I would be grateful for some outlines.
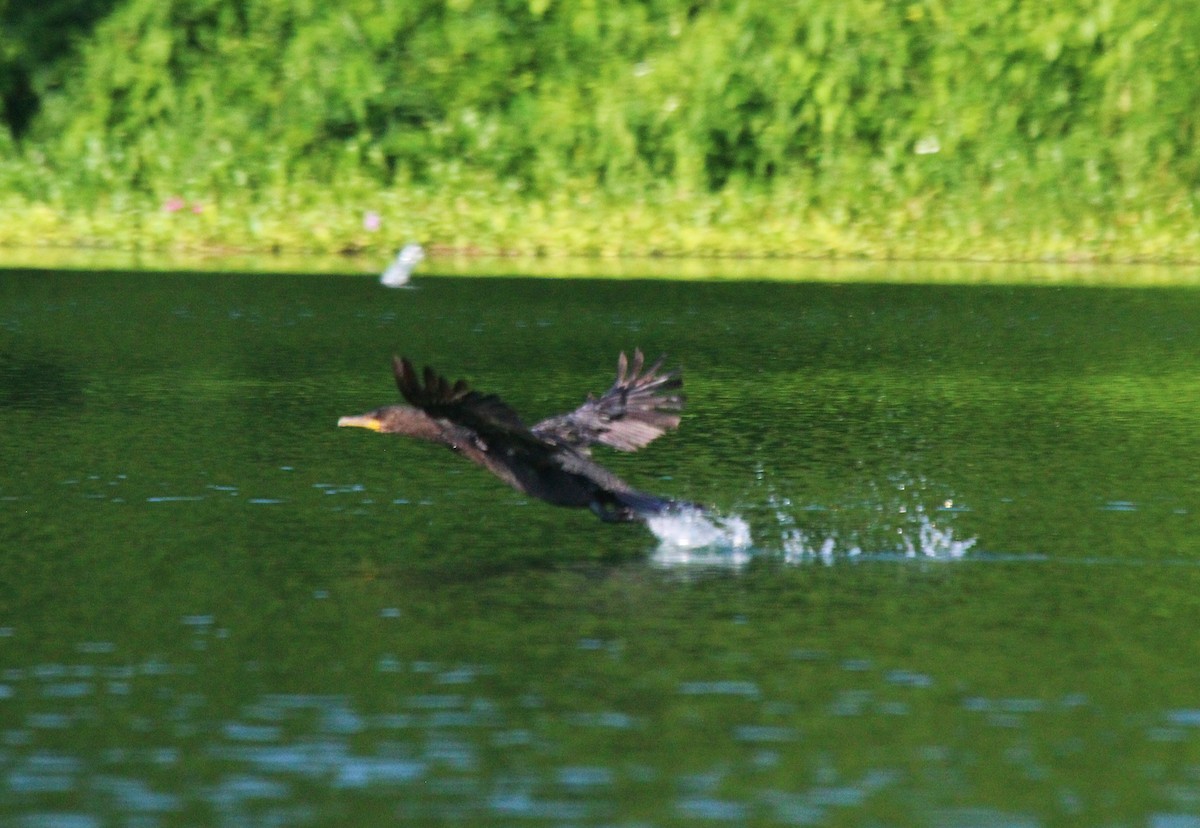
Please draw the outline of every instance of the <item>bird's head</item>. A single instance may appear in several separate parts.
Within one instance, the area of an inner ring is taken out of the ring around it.
[[[387,434],[400,434],[423,439],[435,440],[440,432],[437,422],[419,409],[404,405],[391,405],[374,409],[363,414],[340,417],[337,423],[339,427],[356,427]]]

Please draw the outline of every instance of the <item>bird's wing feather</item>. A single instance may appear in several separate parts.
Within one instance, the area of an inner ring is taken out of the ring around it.
[[[592,445],[601,444],[623,451],[636,451],[679,424],[684,399],[681,393],[682,379],[678,371],[660,372],[663,356],[643,371],[645,357],[638,348],[630,362],[623,351],[619,356],[617,376],[613,386],[599,398],[590,397],[580,407],[571,412],[541,421],[532,427],[532,433],[544,439],[583,450]]]
[[[483,394],[474,390],[462,379],[452,383],[427,366],[420,376],[407,358],[393,357],[393,364],[396,381],[401,394],[407,402],[435,418],[443,419],[468,428],[485,437],[502,435],[510,438],[535,439],[518,414],[496,395]]]

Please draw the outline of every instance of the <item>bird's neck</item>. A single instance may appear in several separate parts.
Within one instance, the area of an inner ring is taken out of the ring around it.
[[[395,406],[388,414],[386,426],[386,430],[391,433],[400,434],[414,438],[432,442],[445,442],[442,424],[419,409],[407,406]]]

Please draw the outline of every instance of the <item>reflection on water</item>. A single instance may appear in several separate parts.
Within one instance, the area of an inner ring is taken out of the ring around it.
[[[533,824],[621,826],[687,824],[1141,825],[1192,828],[1200,811],[1200,476],[1198,295],[1190,290],[1039,289],[430,279],[403,295],[355,278],[25,273],[0,277],[0,824],[22,826]],[[645,526],[610,526],[524,498],[438,448],[394,440],[355,441],[330,424],[388,395],[387,360],[398,351],[508,391],[516,409],[550,413],[577,405],[576,388],[603,386],[613,355],[636,346],[668,353],[684,367],[689,401],[680,432],[633,457],[602,458],[637,487],[712,506]]]
[[[310,792],[369,797],[366,813],[426,820],[605,822],[632,800],[665,798],[664,818],[805,826],[887,812],[928,825],[1041,825],[1043,818],[993,807],[922,807],[908,793],[932,785],[962,789],[967,767],[994,764],[1015,780],[1054,791],[1058,819],[1096,812],[1097,803],[1063,771],[1063,762],[1079,763],[1117,734],[1106,730],[1122,718],[1078,690],[1038,697],[988,697],[952,690],[959,679],[900,668],[879,670],[870,662],[806,650],[792,654],[789,666],[816,688],[800,709],[787,689],[744,679],[691,679],[666,689],[660,707],[681,713],[719,749],[666,767],[627,750],[589,752],[583,745],[641,743],[668,726],[662,714],[631,698],[629,708],[571,709],[533,692],[499,693],[501,666],[387,659],[354,681],[389,690],[383,702],[365,703],[349,693],[260,692],[228,705],[224,699],[189,689],[199,667],[185,662],[86,660],[3,670],[0,703],[21,711],[0,734],[0,779],[9,811],[27,815],[19,824],[101,825],[110,813],[147,825],[186,817],[207,824],[305,824],[325,821]],[[1122,738],[1135,741],[1144,781],[1170,793],[1183,810],[1156,812],[1157,824],[1175,824],[1200,798],[1196,767],[1170,761],[1178,747],[1200,748],[1200,711],[1178,708],[1144,721],[1121,724]],[[828,735],[833,731],[853,740],[882,732],[901,733],[949,688],[954,701],[941,717],[942,727],[883,752],[864,741],[848,754]],[[577,651],[602,662],[622,657],[602,642],[582,640]],[[189,615],[179,626],[193,637],[212,634],[213,619]],[[87,801],[89,808],[73,812],[56,804]],[[82,734],[86,750],[67,734]],[[966,742],[957,730],[977,734]],[[1109,722],[1097,731],[1086,723]]]

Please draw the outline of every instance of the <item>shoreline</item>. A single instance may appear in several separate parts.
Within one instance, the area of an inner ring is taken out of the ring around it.
[[[1191,272],[1200,267],[1200,228],[1185,205],[1066,215],[1035,199],[1019,205],[969,203],[961,193],[920,214],[890,204],[848,211],[821,211],[779,192],[737,199],[731,193],[678,195],[656,201],[560,196],[545,201],[482,188],[469,199],[448,191],[368,189],[320,193],[303,189],[159,199],[147,194],[118,194],[73,204],[0,197],[0,266],[289,272],[378,273],[404,243],[421,242],[429,257],[417,275],[516,275],[728,279],[1094,282],[1142,284],[1197,282]],[[946,268],[992,272],[985,276],[941,275]]]
[[[581,254],[539,255],[491,254],[433,245],[427,247],[427,258],[413,275],[415,280],[440,277],[479,278],[640,279],[692,281],[772,281],[806,283],[870,283],[952,285],[1014,285],[1140,287],[1200,287],[1200,262],[1064,262],[1021,260],[993,261],[946,258],[856,258],[829,256],[608,256]],[[79,246],[9,246],[0,246],[0,272],[22,270],[135,271],[147,272],[248,273],[267,275],[344,275],[350,277],[377,277],[390,259],[389,253],[371,250],[348,253],[308,252],[260,252],[213,248],[205,250],[144,250]]]

